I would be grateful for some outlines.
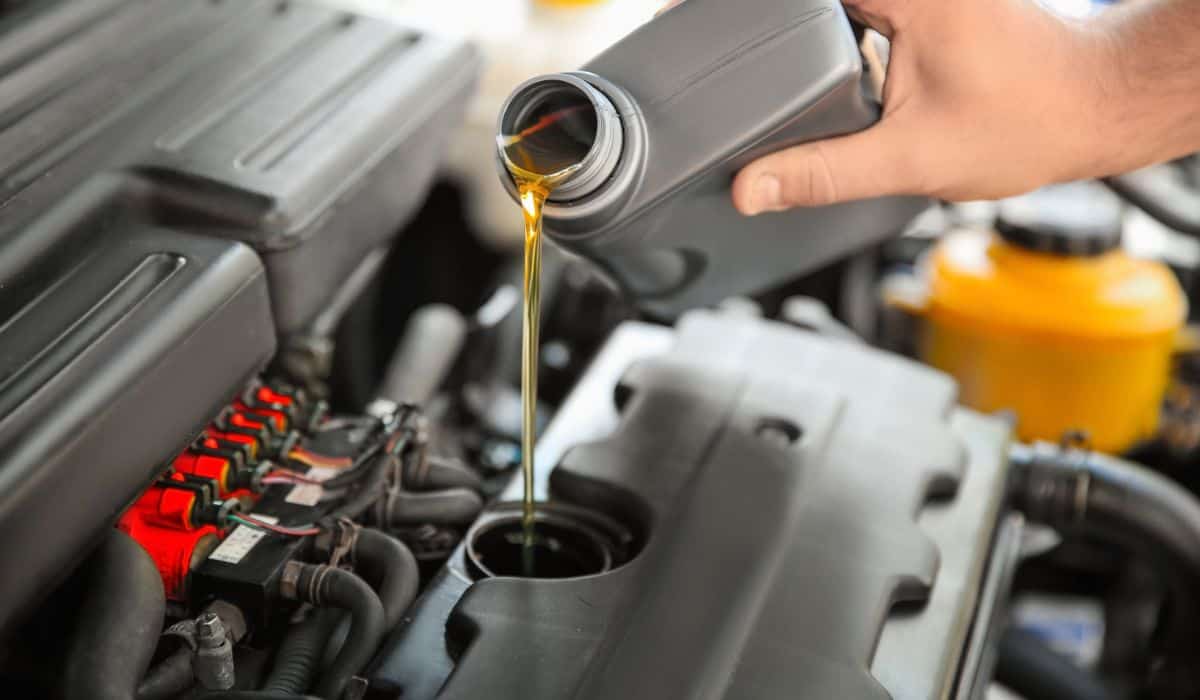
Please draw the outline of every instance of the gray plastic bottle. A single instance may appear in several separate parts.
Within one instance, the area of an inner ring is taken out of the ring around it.
[[[553,192],[545,209],[545,231],[554,242],[601,265],[650,312],[668,316],[733,295],[756,291],[814,269],[897,232],[928,203],[920,198],[895,197],[744,218],[731,206],[730,185],[736,172],[758,156],[802,142],[864,129],[878,119],[879,107],[864,88],[862,60],[849,21],[837,0],[687,0],[639,28],[576,72],[539,76],[520,85],[501,108],[499,134],[519,134],[546,113],[547,103],[575,104],[595,126],[583,138],[579,169]],[[501,178],[515,198],[517,189],[499,157]]]

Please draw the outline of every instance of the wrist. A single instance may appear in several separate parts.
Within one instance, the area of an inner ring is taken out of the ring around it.
[[[1123,107],[1133,98],[1120,58],[1122,49],[1112,28],[1102,23],[1063,22],[1063,44],[1067,62],[1062,94],[1067,103],[1064,123],[1058,128],[1066,148],[1063,170],[1055,179],[1059,181],[1090,179],[1122,172],[1122,161],[1128,149],[1116,145],[1127,144],[1137,135],[1126,134],[1128,117],[1123,114]]]
[[[1086,152],[1079,162],[1086,172],[1079,173],[1075,179],[1093,178],[1117,174],[1135,167],[1129,160],[1134,146],[1146,137],[1137,133],[1137,119],[1132,108],[1137,100],[1132,80],[1122,56],[1128,50],[1121,38],[1119,28],[1110,23],[1098,21],[1077,29],[1079,45],[1078,51],[1083,63],[1081,68],[1080,122],[1086,126],[1082,131]]]
[[[1200,149],[1200,101],[1195,98],[1200,85],[1195,68],[1200,52],[1194,42],[1195,31],[1200,29],[1200,5],[1188,0],[1162,0],[1158,2],[1132,3],[1106,11],[1082,31],[1082,51],[1088,61],[1089,85],[1088,109],[1094,156],[1089,177],[1115,175],[1185,155]]]

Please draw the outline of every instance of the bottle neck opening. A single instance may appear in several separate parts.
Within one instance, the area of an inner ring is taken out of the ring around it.
[[[581,78],[570,75],[556,75],[533,79],[515,91],[501,110],[498,141],[499,155],[511,174],[527,179],[542,179],[552,185],[550,199],[561,202],[577,200],[598,189],[616,168],[621,153],[622,129],[616,110],[605,95]]]

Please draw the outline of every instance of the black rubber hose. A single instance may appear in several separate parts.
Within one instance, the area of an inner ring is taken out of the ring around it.
[[[287,692],[262,690],[258,691],[242,690],[230,690],[226,691],[214,691],[196,695],[196,700],[322,700],[324,699],[309,695],[301,695]]]
[[[1031,518],[1062,530],[1101,535],[1134,547],[1160,564],[1176,567],[1200,586],[1200,501],[1174,482],[1142,466],[1109,456],[1040,444],[1032,447],[1016,445],[1009,456],[1016,470],[1014,504]]]
[[[164,660],[151,669],[137,689],[136,696],[137,700],[167,700],[176,696],[188,689],[194,683],[193,658],[193,650],[186,645],[182,645]]]
[[[416,597],[419,583],[418,563],[409,548],[398,540],[378,530],[365,528],[358,532],[353,553],[355,568],[376,590],[384,609],[384,623],[387,630],[392,630],[399,624],[405,612]]]
[[[1003,634],[999,644],[995,680],[1027,700],[1115,700],[1115,696],[1099,680],[1048,648],[1036,635],[1017,629],[1009,629]]]
[[[1125,199],[1168,227],[1194,237],[1200,237],[1200,192],[1173,173],[1171,165],[1160,165],[1105,179],[1106,184]]]
[[[1169,609],[1165,631],[1160,640],[1166,662],[1154,668],[1149,683],[1160,695],[1185,697],[1200,684],[1200,670],[1193,655],[1200,638],[1196,631],[1200,626],[1200,609],[1193,593],[1200,588],[1200,501],[1172,481],[1140,465],[1105,455],[1040,444],[1033,446],[1015,446],[1009,453],[1014,469],[1014,505],[1035,522],[1046,524],[1064,533],[1100,538],[1146,559],[1156,570],[1170,590]]]
[[[370,465],[366,467],[368,471],[359,481],[350,495],[326,516],[330,519],[345,518],[356,520],[360,519],[364,513],[384,497],[387,492],[388,474],[399,467],[399,457],[385,453],[375,457]]]
[[[262,686],[263,691],[298,694],[306,692],[312,684],[320,661],[331,636],[340,618],[340,612],[333,609],[314,609],[306,619],[293,625],[286,634],[277,651],[271,671]]]
[[[404,486],[414,491],[435,490],[454,488],[465,488],[480,492],[484,484],[481,476],[457,459],[430,456],[423,460],[411,460],[410,465],[404,469]]]
[[[476,491],[460,488],[454,488],[437,491],[421,492],[409,492],[401,490],[393,490],[389,495],[386,507],[388,527],[405,527],[423,524],[462,526],[472,523],[483,509],[483,499]]]
[[[283,577],[285,581],[294,581],[294,590],[283,590],[284,595],[321,607],[331,607],[348,611],[350,618],[350,628],[345,642],[330,665],[319,676],[312,694],[330,700],[339,700],[353,676],[362,670],[371,659],[387,631],[384,625],[384,611],[378,595],[358,576],[350,572],[328,566],[289,562]]]
[[[449,374],[461,352],[468,334],[469,324],[462,314],[453,307],[445,304],[431,304],[412,312],[397,348],[389,362],[382,383],[377,392],[377,396],[399,403],[424,404],[430,400]]]
[[[127,535],[114,529],[109,531],[100,547],[90,556],[76,575],[84,577],[84,597],[62,670],[62,696],[68,700],[131,700],[154,654],[162,628],[165,611],[164,590],[158,570],[145,550]]]

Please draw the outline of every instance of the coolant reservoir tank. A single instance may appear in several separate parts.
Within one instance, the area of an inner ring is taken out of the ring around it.
[[[1170,269],[1160,263],[1132,258],[1120,248],[1121,204],[1099,187],[1077,184],[1048,189],[1003,202],[995,231],[963,230],[950,233],[922,260],[918,275],[922,292],[913,306],[925,318],[919,350],[924,360],[958,378],[964,403],[981,411],[1014,411],[1021,439],[1059,440],[1068,430],[1085,430],[1095,448],[1116,453],[1155,433],[1176,337],[1186,319],[1186,299]]]

